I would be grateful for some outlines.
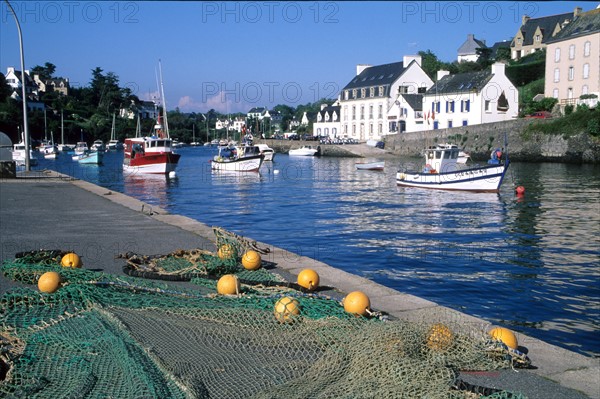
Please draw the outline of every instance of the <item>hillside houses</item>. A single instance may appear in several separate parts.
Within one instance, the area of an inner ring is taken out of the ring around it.
[[[547,42],[545,81],[544,93],[546,97],[552,97],[558,99],[561,105],[585,103],[589,106],[596,106],[600,92],[600,8],[584,13],[578,14],[574,21],[568,25]],[[591,95],[595,95],[596,99],[586,98]]]

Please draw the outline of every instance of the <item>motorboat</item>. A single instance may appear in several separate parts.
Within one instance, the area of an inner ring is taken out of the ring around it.
[[[25,161],[26,155],[26,151],[24,142],[20,142],[13,145],[12,154],[12,158],[17,166],[25,166],[26,160]],[[29,152],[29,162],[32,167],[38,164],[36,155],[34,151],[30,149]]]
[[[75,147],[74,150],[75,155],[80,155],[84,154],[89,151],[89,149],[86,142],[82,141],[78,142],[77,142]]]
[[[320,154],[320,146],[314,147],[310,145],[306,145],[301,147],[297,149],[290,149],[289,151],[289,155],[298,156],[315,156]]]
[[[255,172],[259,170],[264,159],[264,155],[260,151],[259,147],[255,145],[247,145],[243,146],[237,146],[219,147],[218,154],[211,161],[211,170],[241,172]]]
[[[264,157],[264,161],[273,161],[275,153],[275,151],[270,147],[266,144],[257,144],[255,145],[259,148],[260,152]]]
[[[86,153],[74,156],[74,160],[76,156],[77,161],[81,164],[102,164],[104,153],[104,151],[88,151]]]
[[[111,129],[111,137],[106,146],[106,150],[112,151],[121,150],[124,148],[123,144],[118,140],[116,138],[116,129],[115,118],[117,117],[113,113],[113,117]]]
[[[366,170],[383,171],[385,166],[385,161],[375,161],[373,162],[359,162],[355,163],[356,169],[359,170]]]
[[[106,149],[106,148],[102,140],[95,140],[92,145],[90,149],[92,151],[105,151]]]
[[[455,190],[477,192],[498,192],[509,165],[508,152],[504,153],[498,148],[493,151],[490,159],[486,165],[475,165],[471,167],[459,164],[458,160],[460,149],[454,145],[443,144],[430,147],[424,151],[425,167],[420,171],[405,170],[396,172],[396,182],[398,186],[415,187],[442,190]]]

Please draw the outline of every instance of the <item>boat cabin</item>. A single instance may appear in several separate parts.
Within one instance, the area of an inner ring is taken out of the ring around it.
[[[426,165],[424,169],[424,173],[439,173],[452,171],[456,170],[457,161],[459,157],[460,150],[457,145],[447,144],[439,144],[441,145],[432,146],[425,150],[425,157]]]

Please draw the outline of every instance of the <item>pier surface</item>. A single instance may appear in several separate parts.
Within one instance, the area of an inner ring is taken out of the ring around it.
[[[102,187],[50,171],[37,171],[19,174],[17,179],[0,179],[0,257],[2,261],[14,259],[16,252],[43,249],[73,250],[81,255],[85,268],[123,276],[124,260],[114,258],[118,254],[130,251],[142,254],[165,254],[178,249],[202,248],[215,251],[212,227],[181,215],[171,214],[164,210]],[[517,334],[520,346],[525,347],[535,369],[504,370],[488,373],[461,374],[462,379],[473,384],[519,392],[531,399],[567,398],[571,399],[588,398],[600,399],[600,359],[584,356],[521,334]],[[292,278],[307,266],[319,272],[322,285],[334,287],[340,295],[359,289],[369,296],[373,310],[387,312],[394,318],[419,321],[433,319],[464,323],[478,329],[488,329],[491,325],[485,321],[438,305],[432,302],[394,290],[311,259],[262,243],[272,249],[266,260],[276,264],[278,272]],[[23,284],[2,277],[0,281],[0,295]],[[181,282],[176,284],[192,288],[192,284]]]

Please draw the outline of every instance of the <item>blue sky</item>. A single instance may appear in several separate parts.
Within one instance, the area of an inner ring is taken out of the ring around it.
[[[499,2],[486,1],[406,2],[219,2],[53,1],[10,1],[20,20],[24,39],[26,69],[49,62],[57,66],[56,76],[68,77],[73,86],[89,85],[92,69],[99,67],[120,77],[120,86],[130,87],[135,94],[144,99],[152,98],[157,92],[156,72],[161,58],[167,109],[178,107],[185,112],[204,112],[212,108],[221,112],[245,112],[253,106],[271,106],[282,103],[297,106],[325,97],[333,99],[355,74],[357,64],[376,65],[399,61],[406,55],[429,49],[444,61],[456,60],[456,52],[470,32],[490,45],[498,41],[512,38],[520,26],[523,13],[535,17],[571,12],[578,5],[585,11],[595,8],[598,2]],[[0,4],[0,69],[4,74],[10,65],[20,69],[17,28],[3,0]]]

